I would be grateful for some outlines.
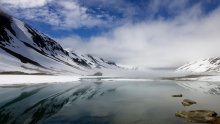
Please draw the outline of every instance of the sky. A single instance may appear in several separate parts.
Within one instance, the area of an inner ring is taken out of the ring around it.
[[[55,39],[66,49],[75,51],[83,54],[87,53],[111,60],[121,65],[128,65],[137,67],[156,68],[174,68],[190,61],[213,57],[219,57],[220,49],[220,1],[218,0],[0,0],[0,8],[15,17],[29,24],[40,31]]]

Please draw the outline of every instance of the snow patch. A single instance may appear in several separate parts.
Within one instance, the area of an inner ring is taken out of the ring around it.
[[[75,76],[59,76],[43,75],[0,75],[0,85],[4,85],[21,84],[32,84],[49,83],[57,83],[72,82],[79,81],[79,78],[81,77]]]

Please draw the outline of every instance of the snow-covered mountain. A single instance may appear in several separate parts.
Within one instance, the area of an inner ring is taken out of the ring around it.
[[[220,58],[218,57],[216,58],[204,59],[202,60],[191,62],[182,66],[177,69],[177,71],[192,72],[200,73],[203,72],[220,72]]]
[[[19,71],[31,73],[39,72],[54,73],[68,73],[80,75],[86,75],[91,74],[104,68],[111,69],[118,69],[121,68],[113,62],[104,60],[104,59],[92,56],[93,55],[83,55],[63,49],[61,45],[49,37],[33,28],[29,25],[0,11],[0,72],[7,71]]]

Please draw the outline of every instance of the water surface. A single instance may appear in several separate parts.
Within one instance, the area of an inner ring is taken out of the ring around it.
[[[32,123],[55,124],[111,124],[157,124],[188,124],[188,122],[174,116],[175,112],[179,110],[200,109],[214,110],[220,114],[220,99],[219,92],[220,86],[217,84],[211,84],[207,82],[209,86],[212,85],[209,90],[202,86],[196,87],[190,83],[199,84],[201,82],[186,82],[164,81],[125,81],[83,82],[78,82],[49,84],[29,85],[21,85],[0,87],[0,123],[7,123],[24,124]],[[188,107],[182,107],[181,102],[184,98],[195,100],[198,104]],[[174,98],[170,95],[183,93],[183,98]]]

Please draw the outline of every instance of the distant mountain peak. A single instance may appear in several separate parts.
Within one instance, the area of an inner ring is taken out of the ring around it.
[[[177,69],[177,71],[192,72],[200,73],[203,72],[220,72],[220,57],[216,57],[214,58],[204,59],[196,61],[195,61],[185,64]]]

